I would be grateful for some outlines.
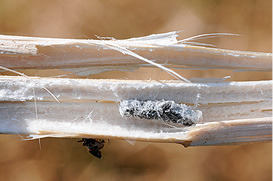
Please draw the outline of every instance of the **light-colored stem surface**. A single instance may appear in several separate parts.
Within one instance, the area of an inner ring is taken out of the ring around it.
[[[271,71],[272,67],[272,53],[265,53],[238,51],[187,45],[178,43],[175,38],[176,33],[169,33],[170,39],[163,43],[157,39],[138,38],[125,40],[107,40],[61,39],[26,37],[0,35],[0,65],[12,69],[60,69],[78,71],[82,68],[90,71],[87,73],[94,73],[112,70],[129,70],[148,64],[136,58],[129,55],[125,55],[108,47],[109,44],[126,48],[150,60],[155,60],[157,63],[180,67],[209,68],[244,70]]]
[[[207,145],[236,144],[248,142],[265,141],[270,141],[272,132],[272,120],[271,116],[272,112],[271,102],[272,96],[272,81],[229,82],[211,83],[182,83],[178,81],[170,81],[158,82],[152,81],[96,80],[41,78],[14,77],[2,76],[0,79],[0,109],[0,132],[5,133],[31,134],[43,136],[68,137],[97,137],[104,138],[183,143],[186,146]],[[118,110],[119,102],[125,99],[154,100],[173,100],[179,103],[195,104],[197,109],[203,111],[203,118],[196,126],[184,127],[177,125],[169,125],[157,120],[149,120],[133,118],[125,118],[121,116]],[[56,102],[52,96],[42,88],[45,87],[53,93],[61,103]]]
[[[21,77],[0,76],[0,133],[6,133],[31,135],[35,138],[48,137],[84,137],[120,139],[180,143],[186,146],[236,144],[251,142],[272,141],[272,81],[227,82],[221,81],[217,83],[184,83],[180,81],[156,81],[106,80],[94,80],[29,77],[17,72]],[[202,69],[206,68],[239,70],[272,71],[272,53],[267,53],[238,51],[187,45],[180,43],[187,40],[178,41],[176,31],[162,34],[124,40],[92,40],[41,38],[0,35],[0,68],[15,73],[14,69],[58,69],[67,70],[83,74],[92,74],[112,70],[124,70],[129,71],[144,66],[155,66],[163,68],[160,64],[167,66]],[[203,116],[196,125],[187,127],[163,122],[159,120],[151,120],[122,117],[119,112],[119,102],[126,99],[151,100],[169,100],[194,106],[194,109],[201,111]]]

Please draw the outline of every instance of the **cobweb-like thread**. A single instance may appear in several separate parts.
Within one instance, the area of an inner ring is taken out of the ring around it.
[[[179,123],[185,126],[190,126],[195,124],[200,120],[202,116],[202,112],[198,110],[194,110],[192,106],[188,106],[184,104],[178,104],[173,101],[167,101],[163,100],[159,101],[157,100],[153,101],[151,100],[147,101],[131,100],[125,100],[120,103],[119,110],[122,117],[134,117],[142,119],[150,119],[161,120],[165,122]]]

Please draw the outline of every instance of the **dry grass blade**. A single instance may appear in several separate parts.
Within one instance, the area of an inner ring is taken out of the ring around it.
[[[92,40],[70,39],[59,39],[45,38],[25,37],[0,35],[0,48],[1,52],[0,57],[0,65],[7,68],[16,69],[61,69],[77,71],[81,68],[87,68],[92,69],[89,73],[98,73],[94,69],[100,69],[100,71],[119,70],[130,70],[130,68],[137,68],[144,65],[144,61],[130,55],[123,55],[109,47],[109,44],[124,48],[150,60],[156,60],[157,64],[165,64],[168,59],[168,65],[182,67],[180,66],[199,68],[213,68],[241,70],[271,71],[272,65],[272,53],[251,52],[228,50],[183,44],[176,39],[177,35],[176,32],[162,34],[125,40]]]

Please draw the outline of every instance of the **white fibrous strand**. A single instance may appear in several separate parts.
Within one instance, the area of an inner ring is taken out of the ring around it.
[[[192,106],[190,106],[183,104],[178,104],[173,101],[157,100],[142,101],[138,100],[122,100],[124,101],[120,102],[119,110],[122,117],[133,117],[141,119],[146,119],[151,120],[149,119],[161,120],[165,122],[177,123],[181,124],[185,126],[191,126],[195,124],[200,120],[202,116],[202,112],[198,110],[194,110]]]

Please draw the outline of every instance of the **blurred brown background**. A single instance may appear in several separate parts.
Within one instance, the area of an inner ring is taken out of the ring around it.
[[[190,0],[149,0],[95,0],[91,1],[83,0],[56,0],[52,1],[32,0],[0,0],[0,34],[48,37],[75,38],[95,38],[95,35],[119,38],[128,38],[177,30],[186,30],[180,33],[180,39],[198,34],[220,32],[235,33],[243,35],[239,37],[225,37],[209,39],[200,42],[211,43],[222,48],[252,51],[271,52],[272,46],[272,2],[268,0]],[[132,145],[125,141],[117,141],[113,140],[103,148],[103,159],[99,160],[89,154],[81,144],[76,142],[80,139],[56,139],[50,138],[41,140],[41,150],[38,141],[24,141],[17,135],[0,135],[0,180],[130,180],[272,180],[272,143],[264,143],[238,146],[198,147],[184,148],[180,145],[172,144],[161,144],[136,142]],[[241,72],[237,73],[227,70],[179,70],[178,72],[187,78],[196,77],[223,77],[231,74],[233,80],[271,80],[271,72]],[[116,78],[143,79],[173,79],[158,69],[143,68],[133,73],[125,73],[111,72],[89,76],[89,78]],[[46,76],[50,72],[27,73]]]

